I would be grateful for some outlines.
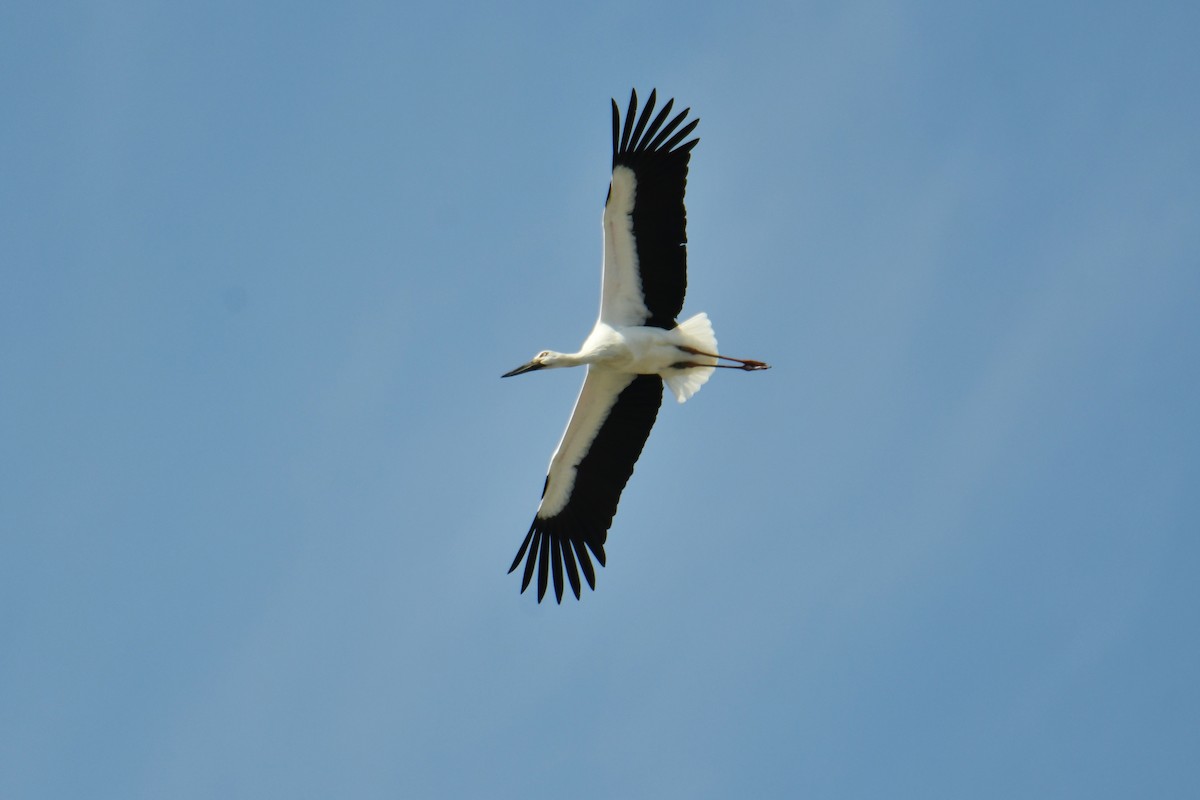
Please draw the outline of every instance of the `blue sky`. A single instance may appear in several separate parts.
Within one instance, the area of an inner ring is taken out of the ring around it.
[[[0,796],[16,798],[578,797],[1051,798],[1184,797],[1199,792],[1200,506],[1200,108],[1195,3],[657,3],[479,4],[119,3],[9,4],[0,27],[0,604]],[[689,182],[690,291],[685,314],[708,311],[725,352],[771,361],[770,373],[718,375],[685,407],[666,403],[609,535],[608,564],[581,602],[538,606],[506,570],[525,531],[582,375],[567,371],[498,379],[540,349],[574,350],[592,325],[598,297],[601,211],[610,159],[609,99],[633,88],[675,97],[702,119]]]

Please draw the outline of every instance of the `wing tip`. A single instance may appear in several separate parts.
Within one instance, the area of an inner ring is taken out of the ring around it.
[[[594,541],[581,536],[560,534],[546,529],[539,518],[535,519],[508,571],[509,575],[524,563],[520,593],[524,593],[534,582],[533,577],[537,575],[537,601],[539,605],[552,589],[557,604],[561,604],[567,588],[578,600],[582,600],[582,588],[584,581],[593,592],[596,586],[596,574],[592,561],[593,557],[602,568],[607,563],[603,541]]]
[[[616,100],[612,97],[614,166],[620,156],[638,152],[661,152],[685,157],[698,142],[698,138],[681,143],[683,139],[695,129],[700,120],[696,117],[681,129],[678,129],[691,111],[690,107],[686,108],[663,126],[665,120],[674,104],[674,98],[669,98],[653,122],[650,118],[656,104],[657,92],[655,87],[650,93],[639,117],[636,88],[631,90],[630,101],[625,114],[624,125],[621,125],[620,110]]]

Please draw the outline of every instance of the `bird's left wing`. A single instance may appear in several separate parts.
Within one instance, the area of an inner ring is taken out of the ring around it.
[[[604,544],[623,489],[631,475],[656,418],[662,396],[662,380],[656,375],[633,375],[590,366],[568,425],[550,463],[539,509],[509,572],[514,571],[525,558],[522,592],[529,586],[536,567],[538,574],[538,601],[543,599],[552,569],[556,599],[562,602],[564,569],[576,598],[581,594],[580,569],[590,587],[595,589],[595,575],[589,552],[604,566],[605,560]]]
[[[604,257],[600,320],[614,326],[652,326],[671,329],[683,305],[686,288],[686,215],[684,200],[690,152],[699,140],[683,141],[698,125],[696,118],[680,127],[690,111],[686,109],[667,122],[674,101],[670,99],[653,119],[656,93],[652,91],[639,118],[636,93],[632,93],[623,128],[615,99],[612,106],[613,124],[613,172],[603,218]]]

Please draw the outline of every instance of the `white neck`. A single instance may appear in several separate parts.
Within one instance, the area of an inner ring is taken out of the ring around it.
[[[546,368],[573,367],[590,363],[593,360],[581,351],[576,353],[560,353],[552,351],[549,355],[543,362]]]

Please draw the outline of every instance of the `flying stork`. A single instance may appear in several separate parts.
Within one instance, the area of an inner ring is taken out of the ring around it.
[[[605,541],[622,492],[647,439],[661,403],[663,381],[682,404],[706,382],[716,367],[761,371],[770,367],[764,362],[720,356],[710,320],[702,312],[676,325],[686,291],[686,217],[684,198],[690,154],[698,139],[683,140],[697,127],[698,118],[682,126],[690,107],[666,122],[674,101],[670,100],[651,120],[657,94],[653,90],[639,118],[634,90],[622,129],[617,102],[612,100],[613,172],[603,215],[603,275],[599,318],[578,353],[540,352],[531,361],[501,376],[509,377],[541,369],[586,365],[586,377],[564,434],[551,459],[538,510],[509,572],[525,560],[521,592],[527,589],[537,568],[539,604],[543,599],[552,572],[556,600],[562,604],[564,569],[577,600],[581,590],[580,572],[594,591],[596,575],[590,557],[605,565]]]

